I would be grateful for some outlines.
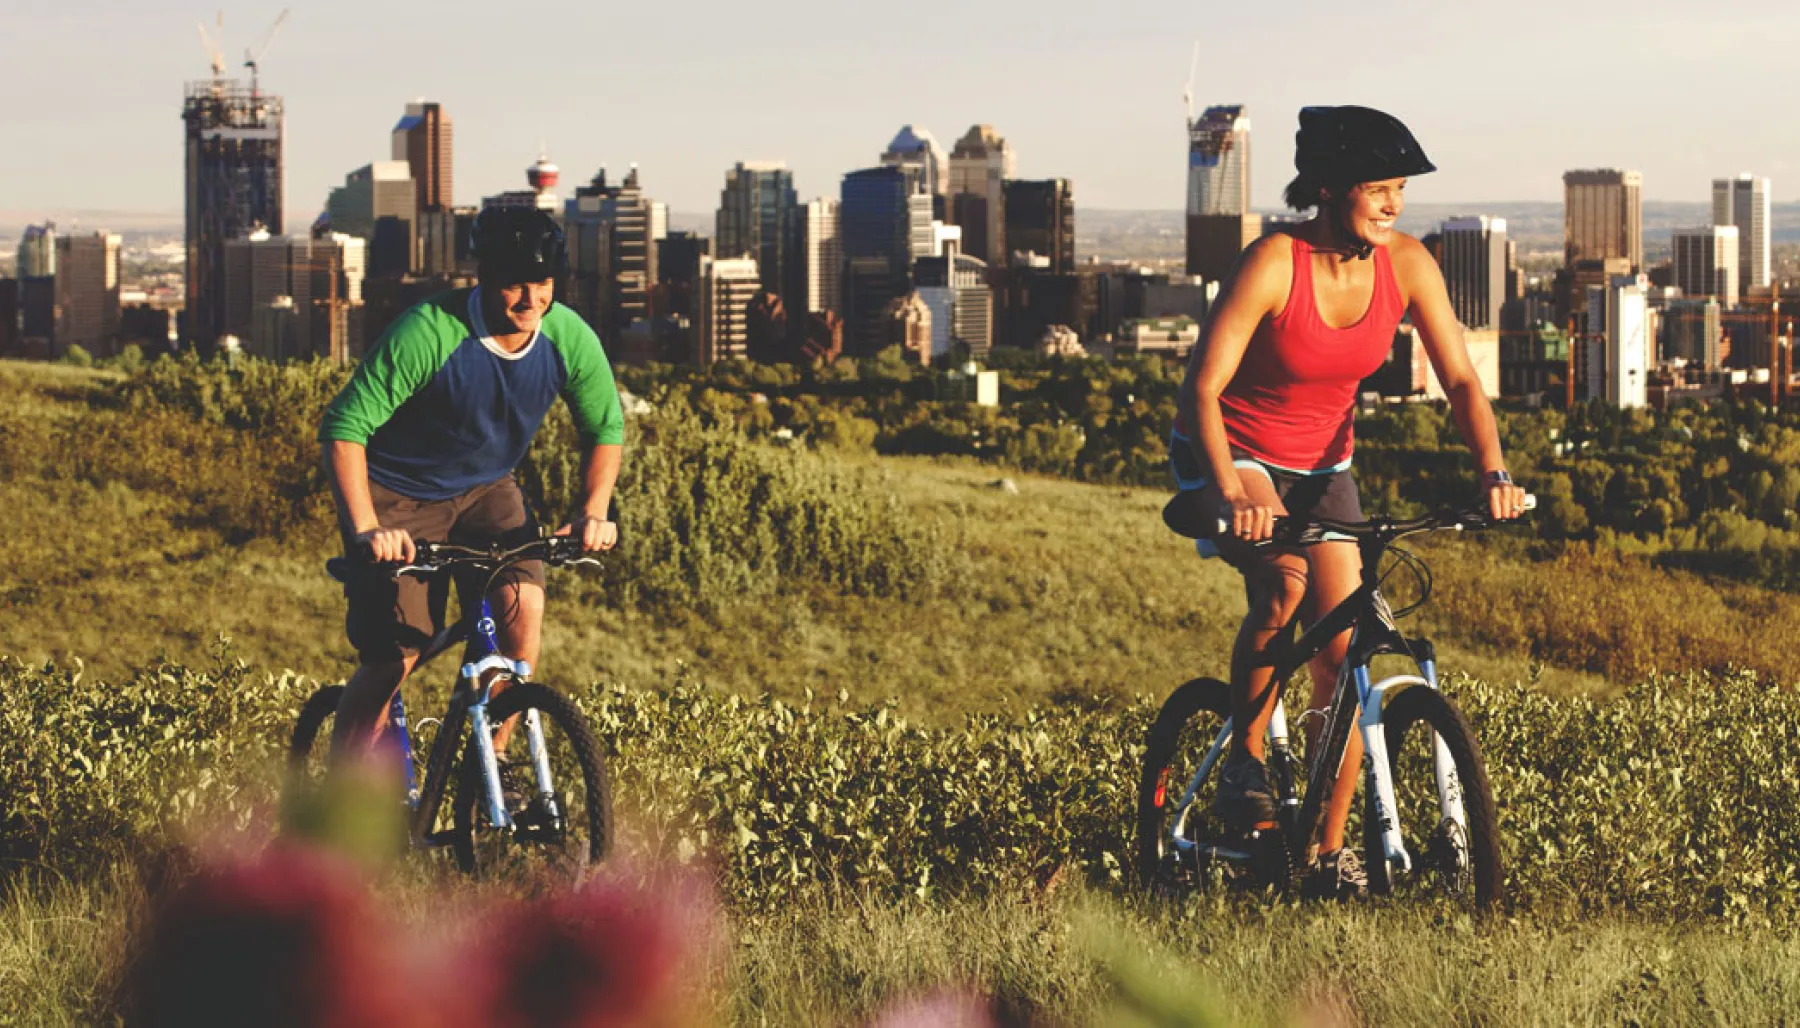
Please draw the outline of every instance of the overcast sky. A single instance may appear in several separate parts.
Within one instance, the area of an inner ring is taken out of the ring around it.
[[[725,169],[737,160],[786,160],[803,197],[836,194],[842,172],[871,164],[902,123],[924,126],[948,148],[973,122],[990,122],[1014,145],[1022,177],[1071,177],[1081,206],[1175,210],[1185,203],[1185,141],[1181,99],[1194,40],[1202,44],[1195,102],[1248,104],[1253,124],[1254,204],[1272,207],[1290,172],[1296,109],[1305,104],[1366,103],[1407,120],[1441,171],[1418,181],[1408,195],[1428,201],[1559,200],[1562,170],[1596,165],[1641,169],[1647,199],[1704,201],[1710,178],[1750,171],[1773,177],[1776,201],[1800,198],[1800,122],[1791,115],[1800,7],[1772,2],[1599,4],[1526,0],[1481,5],[1403,0],[1172,3],[1165,0],[916,0],[904,5],[785,0],[755,4],[684,0],[565,4],[290,0],[292,14],[263,61],[263,87],[287,100],[287,204],[292,216],[314,213],[347,170],[388,156],[389,133],[408,99],[440,100],[455,120],[456,201],[519,187],[542,141],[570,189],[603,165],[617,173],[638,162],[650,194],[681,211],[713,210]],[[209,74],[196,23],[215,10],[139,0],[8,3],[0,49],[8,90],[0,115],[0,209],[179,211],[182,203],[182,83]],[[284,0],[253,0],[225,10],[226,53],[234,69],[273,21]]]

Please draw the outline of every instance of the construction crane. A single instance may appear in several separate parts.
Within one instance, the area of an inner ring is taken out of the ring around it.
[[[1194,43],[1190,65],[1190,75],[1183,93],[1183,99],[1186,110],[1187,125],[1191,128],[1194,122],[1194,107],[1193,92],[1200,50],[1200,43],[1197,39]]]
[[[289,13],[289,9],[284,8],[277,17],[259,44],[253,48],[246,48],[244,66],[250,70],[252,96],[258,93],[258,78],[259,62],[273,42]]]
[[[226,65],[222,47],[223,41],[223,18],[222,11],[217,14],[217,35],[209,33],[203,21],[197,24],[203,46],[209,55],[213,78],[216,82],[221,79]]]

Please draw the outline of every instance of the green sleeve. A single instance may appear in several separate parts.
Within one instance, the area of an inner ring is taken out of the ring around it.
[[[546,330],[563,360],[568,376],[561,395],[569,407],[583,447],[622,444],[624,435],[621,405],[610,365],[596,334],[578,315],[559,304],[546,319]]]
[[[442,367],[466,333],[466,326],[429,300],[410,309],[393,324],[359,364],[351,379],[327,407],[318,432],[321,443],[341,440],[366,445],[370,437],[391,418],[395,411]]]

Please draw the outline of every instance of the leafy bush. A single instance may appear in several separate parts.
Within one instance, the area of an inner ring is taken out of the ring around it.
[[[714,857],[729,896],[747,907],[774,907],[820,888],[846,888],[873,895],[984,891],[1047,878],[1066,865],[1099,881],[1118,880],[1124,872],[1143,731],[1154,709],[1145,703],[1108,711],[1071,707],[1029,711],[1017,719],[973,716],[955,728],[910,725],[889,709],[743,699],[684,684],[658,693],[595,686],[575,694],[612,752],[616,800],[628,830],[665,858]],[[1800,763],[1800,695],[1747,674],[1653,678],[1615,701],[1554,698],[1528,687],[1455,678],[1445,686],[1478,729],[1496,792],[1511,893],[1525,907],[1792,923],[1800,909]],[[228,661],[210,673],[159,665],[120,683],[91,682],[75,671],[0,661],[0,747],[12,758],[0,765],[0,856],[73,865],[84,855],[159,838],[170,820],[200,813],[242,817],[268,802],[267,778],[308,684],[290,674],[259,677]]]

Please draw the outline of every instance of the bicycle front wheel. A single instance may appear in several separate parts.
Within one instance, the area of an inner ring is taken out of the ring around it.
[[[453,845],[464,870],[485,876],[551,887],[580,879],[589,866],[606,858],[614,840],[609,778],[600,749],[584,717],[569,698],[539,683],[515,683],[488,703],[488,717],[496,732],[496,753],[500,766],[502,801],[511,826],[496,825],[492,816],[486,777],[473,738],[466,748],[453,804]],[[542,751],[534,753],[533,734],[542,739]]]
[[[1483,759],[1469,724],[1458,709],[1438,690],[1417,684],[1394,694],[1383,709],[1382,722],[1397,809],[1393,813],[1412,864],[1412,874],[1404,876],[1387,862],[1371,788],[1365,789],[1364,854],[1371,892],[1382,894],[1411,889],[1439,894],[1488,910],[1504,900],[1495,806]],[[1455,777],[1438,774],[1434,738],[1442,741]]]

